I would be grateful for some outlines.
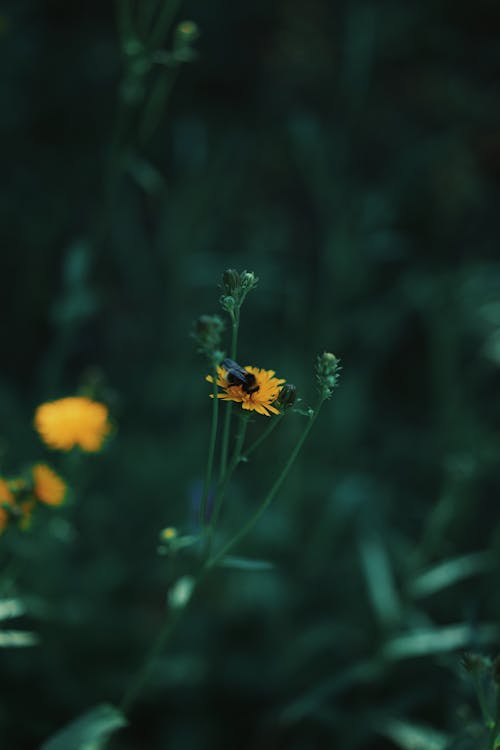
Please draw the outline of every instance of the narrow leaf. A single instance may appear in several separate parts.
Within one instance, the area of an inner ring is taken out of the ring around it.
[[[493,560],[490,553],[485,552],[480,552],[450,559],[439,563],[415,578],[411,584],[410,589],[410,593],[416,598],[428,596],[444,589],[466,578],[482,573],[491,568],[493,564]]]
[[[386,548],[379,533],[374,531],[364,533],[360,541],[360,554],[368,590],[373,609],[380,623],[384,626],[389,626],[395,623],[400,619],[401,607],[390,561]]]
[[[231,556],[226,556],[220,561],[219,566],[221,567],[240,570],[253,571],[265,571],[273,569],[273,565],[271,562],[262,560]]]
[[[396,719],[388,719],[381,724],[378,731],[397,745],[404,750],[444,750],[448,742],[448,737],[444,734],[424,725],[419,725]]]
[[[0,630],[0,647],[2,648],[21,647],[34,646],[38,644],[39,640],[36,634],[26,631],[18,631],[14,630],[8,631]]]
[[[61,730],[43,744],[40,750],[89,750],[97,750],[103,746],[103,742],[114,732],[126,725],[126,719],[117,709],[110,705],[103,704],[96,707]]]
[[[407,658],[411,658],[460,649],[498,642],[500,635],[500,630],[497,625],[488,623],[473,627],[461,623],[440,628],[427,628],[417,629],[409,633],[391,639],[384,646],[383,653],[386,658],[398,660]]]
[[[23,604],[17,599],[9,598],[11,599],[6,599],[0,600],[0,620],[10,619],[22,615],[25,611]]]

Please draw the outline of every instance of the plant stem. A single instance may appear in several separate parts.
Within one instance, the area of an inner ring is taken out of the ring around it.
[[[184,609],[179,608],[172,613],[166,620],[136,676],[132,681],[125,693],[119,705],[119,710],[125,714],[136,700],[145,685],[154,661],[160,654],[164,646],[179,620]]]
[[[266,510],[276,495],[288,474],[304,443],[320,411],[322,404],[325,399],[321,398],[315,410],[314,411],[281,472],[262,503],[257,510],[250,518],[246,524],[231,538],[223,548],[210,559],[206,562],[207,568],[212,568],[232,550],[252,529]]]
[[[242,458],[242,451],[250,415],[248,412],[242,414],[240,418],[240,426],[236,436],[235,446],[231,460],[222,481],[217,490],[214,509],[210,524],[210,530],[212,534],[215,529],[222,505],[223,500],[231,477]]]
[[[231,416],[233,403],[230,400],[227,405],[224,422],[221,451],[221,455],[219,479],[220,485],[224,480],[226,470],[228,454]],[[237,307],[231,315],[232,326],[231,347],[231,358],[236,360],[240,311]]]
[[[202,499],[200,505],[200,513],[199,517],[200,527],[204,528],[206,524],[206,516],[208,497],[212,480],[215,446],[217,434],[219,403],[217,381],[218,376],[216,367],[214,367],[212,376],[213,378],[213,404],[211,428],[209,442],[209,446],[206,471]]]
[[[148,46],[153,50],[162,45],[169,30],[174,18],[180,7],[182,0],[165,0],[163,7],[160,12],[148,41]]]

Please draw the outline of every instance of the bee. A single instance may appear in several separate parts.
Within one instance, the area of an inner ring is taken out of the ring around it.
[[[227,371],[226,380],[229,386],[241,386],[243,391],[248,394],[251,394],[259,390],[259,385],[256,384],[256,380],[254,375],[247,371],[232,359],[227,358],[222,363],[222,367]]]

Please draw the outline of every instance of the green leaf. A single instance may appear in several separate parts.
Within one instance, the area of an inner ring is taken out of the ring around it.
[[[500,628],[494,624],[487,623],[473,627],[465,624],[457,624],[439,628],[422,628],[394,638],[388,641],[383,648],[383,655],[387,658],[396,660],[400,659],[411,658],[460,649],[470,648],[472,644],[486,644],[498,642],[500,635]]]
[[[17,599],[11,598],[9,599],[4,599],[0,600],[0,620],[15,618],[21,615],[25,612],[24,605]]]
[[[360,540],[360,554],[369,595],[374,612],[382,626],[391,626],[399,621],[401,614],[401,605],[389,556],[380,534],[374,530],[365,532]]]
[[[104,742],[112,733],[128,724],[125,718],[114,706],[103,704],[96,707],[61,730],[41,746],[40,750],[98,750],[103,747]]]
[[[0,648],[25,647],[38,645],[39,641],[37,635],[28,631],[22,631],[12,630],[8,631],[0,630]]]
[[[274,566],[271,562],[262,560],[231,556],[225,556],[218,564],[218,566],[226,568],[250,571],[265,571],[273,569]]]
[[[409,589],[411,595],[416,598],[428,596],[444,589],[468,577],[482,573],[491,568],[494,562],[490,553],[486,552],[480,552],[450,559],[439,563],[418,576],[413,580]]]
[[[378,731],[397,745],[404,750],[444,750],[448,742],[448,737],[444,734],[424,725],[413,724],[403,720],[395,719],[388,719],[378,727]]]

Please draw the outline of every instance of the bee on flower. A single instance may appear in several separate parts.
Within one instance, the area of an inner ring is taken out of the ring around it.
[[[225,359],[217,369],[217,376],[216,384],[223,390],[217,394],[219,399],[240,403],[244,410],[256,412],[266,416],[281,413],[274,405],[279,398],[285,379],[275,378],[275,370],[266,370],[248,365],[243,368],[231,359]],[[213,376],[207,375],[206,381],[213,383]]]

